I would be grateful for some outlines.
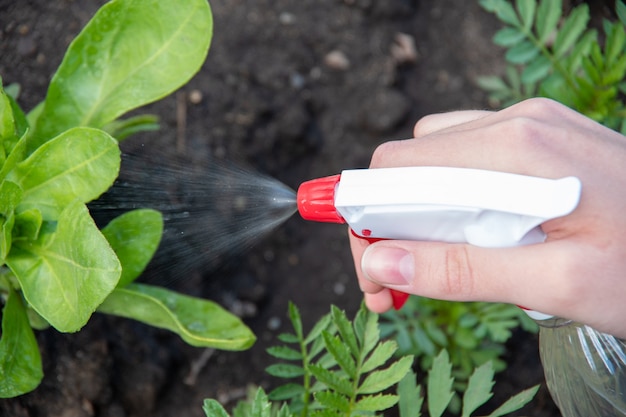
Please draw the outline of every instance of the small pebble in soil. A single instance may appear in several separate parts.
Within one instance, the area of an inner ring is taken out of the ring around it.
[[[296,18],[294,14],[287,12],[281,12],[279,16],[279,20],[281,24],[286,25],[292,25],[296,22]]]
[[[202,92],[196,89],[190,91],[188,98],[190,103],[194,104],[198,104],[202,101],[203,97]]]
[[[326,66],[332,69],[337,70],[344,71],[350,68],[350,62],[348,58],[345,53],[339,50],[333,50],[327,54],[324,58],[324,62]]]
[[[279,317],[274,316],[269,319],[267,323],[267,328],[272,331],[276,331],[277,330],[281,327],[282,321]]]
[[[397,64],[413,63],[417,61],[418,55],[415,43],[413,36],[403,33],[397,33],[394,37],[394,41],[391,47],[391,54],[394,61]]]
[[[334,284],[333,288],[333,292],[337,295],[341,295],[345,294],[346,288],[345,284],[340,282],[338,282]]]

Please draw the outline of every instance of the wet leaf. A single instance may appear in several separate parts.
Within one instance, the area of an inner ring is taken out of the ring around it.
[[[138,209],[126,213],[114,219],[101,231],[117,255],[122,267],[122,274],[117,285],[119,287],[125,286],[132,282],[143,272],[159,246],[163,230],[163,219],[160,212],[150,209]]]
[[[117,142],[108,134],[100,130],[82,127],[68,130],[45,144],[18,165],[6,177],[21,186],[24,195],[18,209],[22,211],[34,208],[40,210],[45,220],[55,220],[63,208],[71,202],[77,199],[81,202],[86,203],[98,197],[110,187],[119,173],[120,161],[120,152]]]
[[[181,294],[162,288],[141,284],[132,283],[125,287],[115,289],[97,310],[101,312],[137,320],[153,326],[169,330],[177,334],[190,345],[201,347],[210,347],[227,350],[241,350],[249,348],[255,342],[255,336],[247,326],[238,318],[214,302]]]
[[[133,1],[114,1],[104,4],[71,44],[49,87],[43,108],[32,133],[29,153],[50,138],[74,126],[88,126],[101,128],[130,110],[162,98],[174,91],[189,80],[200,68],[206,57],[212,35],[212,14],[207,0],[189,0],[182,2],[172,2],[157,0],[137,0]]]
[[[11,398],[31,391],[37,387],[43,377],[42,364],[38,346],[33,332],[30,326],[24,305],[19,294],[12,290],[9,285],[9,296],[2,313],[2,334],[0,340],[0,387],[0,398]]]
[[[45,223],[36,241],[15,241],[7,259],[7,264],[18,279],[27,302],[46,320],[60,332],[73,332],[79,330],[88,320],[91,315],[116,286],[121,273],[121,267],[117,257],[91,218],[85,205],[76,200],[62,211],[56,223]]]

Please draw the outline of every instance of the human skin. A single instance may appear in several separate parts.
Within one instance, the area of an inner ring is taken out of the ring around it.
[[[626,137],[593,121],[558,103],[547,99],[531,99],[497,112],[461,111],[427,116],[418,121],[414,130],[414,139],[386,142],[373,152],[370,168],[413,166],[447,166],[493,170],[555,179],[570,176],[577,176],[583,182],[580,204],[570,215],[544,222],[542,228],[547,237],[545,243],[511,248],[483,248],[466,244],[389,240],[371,243],[350,235],[350,241],[360,287],[364,293],[367,306],[374,312],[384,312],[392,307],[391,289],[427,297],[448,300],[505,302],[585,323],[604,332],[626,339]]]

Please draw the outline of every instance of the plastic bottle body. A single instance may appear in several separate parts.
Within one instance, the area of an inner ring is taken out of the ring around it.
[[[605,417],[626,416],[626,341],[595,330],[588,326],[573,322],[567,322],[560,319],[553,319],[547,323],[540,323],[540,353],[548,388],[553,398],[560,409],[563,417]]]

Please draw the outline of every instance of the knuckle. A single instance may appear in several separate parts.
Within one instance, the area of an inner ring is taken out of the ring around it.
[[[525,114],[531,117],[539,117],[544,118],[563,113],[564,106],[556,101],[548,98],[537,97],[525,100],[516,105],[520,112],[520,113]]]
[[[452,245],[444,253],[444,279],[442,282],[443,287],[442,291],[452,298],[465,299],[471,297],[474,290],[475,278],[475,273],[468,250],[467,245]]]
[[[568,251],[558,255],[554,255],[551,259],[553,274],[553,284],[555,291],[550,291],[551,297],[550,303],[554,306],[558,306],[565,309],[569,309],[591,295],[593,291],[593,279],[595,274],[590,269],[590,264],[585,260],[587,256],[580,256],[576,250],[574,253]]]
[[[431,115],[426,115],[419,119],[416,123],[414,127],[413,132],[414,138],[419,138],[425,136],[430,133],[431,133],[432,129],[431,124],[431,120],[437,116]]]
[[[376,168],[392,166],[398,146],[398,141],[389,141],[381,144],[375,149],[372,155],[370,164],[370,168]]]

